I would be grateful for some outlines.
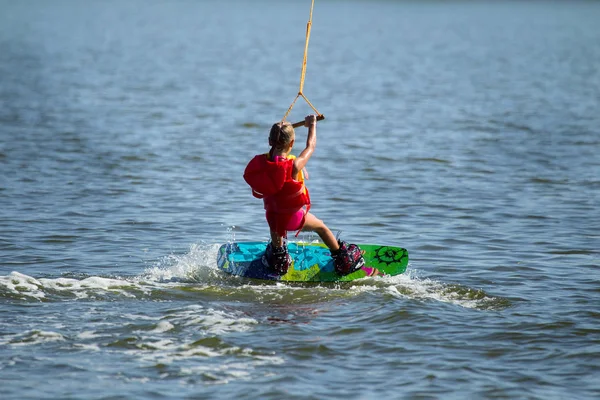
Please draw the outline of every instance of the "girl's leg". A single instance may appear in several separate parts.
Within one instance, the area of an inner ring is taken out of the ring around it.
[[[283,238],[278,233],[274,231],[270,231],[271,237],[271,239],[273,246],[279,248],[283,246]]]
[[[323,241],[328,247],[332,251],[336,251],[340,248],[336,238],[327,226],[319,219],[312,214],[308,212],[305,217],[305,222],[302,230],[316,232]]]

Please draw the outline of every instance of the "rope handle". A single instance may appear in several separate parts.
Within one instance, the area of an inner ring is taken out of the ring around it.
[[[292,124],[292,127],[295,128],[301,127],[305,125],[305,121],[304,120]],[[320,114],[322,115],[318,115],[316,119],[317,121],[321,121],[325,119],[324,115]]]

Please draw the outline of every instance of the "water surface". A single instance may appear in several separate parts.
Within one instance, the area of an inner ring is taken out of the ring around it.
[[[318,127],[318,147],[309,164],[312,211],[347,241],[406,246],[411,259],[406,275],[370,279],[342,285],[290,285],[248,281],[224,275],[215,269],[217,247],[230,240],[267,240],[268,234],[260,202],[252,198],[241,174],[251,156],[267,150],[268,128],[282,117],[298,89],[309,1],[175,1],[86,2],[0,1],[0,392],[2,399],[297,398],[473,398],[584,399],[600,397],[600,314],[597,307],[600,297],[600,131],[600,4],[596,2],[493,2],[316,1],[304,93],[327,118]],[[289,119],[300,120],[312,110],[299,101]],[[305,133],[299,128],[296,142],[302,144]]]

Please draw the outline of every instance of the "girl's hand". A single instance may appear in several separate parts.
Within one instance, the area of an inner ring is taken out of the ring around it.
[[[305,117],[305,127],[310,127],[317,124],[317,116],[313,114],[312,114]]]

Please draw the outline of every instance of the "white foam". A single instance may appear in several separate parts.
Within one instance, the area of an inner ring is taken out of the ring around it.
[[[149,332],[156,333],[163,333],[171,330],[175,328],[170,322],[166,321],[163,321],[159,322],[156,328]]]
[[[14,271],[7,276],[0,276],[0,286],[1,286],[16,294],[19,294],[39,299],[43,299],[45,297],[45,293],[41,289],[43,286],[42,282],[30,276]]]
[[[145,295],[150,294],[159,283],[159,289],[168,286],[168,280],[181,280],[195,282],[206,280],[211,277],[221,277],[217,272],[216,260],[219,244],[193,244],[188,253],[183,255],[171,255],[160,261],[158,266],[148,269],[140,276],[125,279],[93,276],[84,279],[64,278],[35,278],[16,271],[4,276],[0,276],[0,288],[17,295],[41,300],[47,298],[52,293],[74,296],[79,299],[85,299],[99,292],[110,292],[135,299],[140,292]]]
[[[50,331],[31,330],[21,334],[13,335],[12,337],[6,338],[4,344],[9,344],[15,346],[24,346],[35,345],[43,343],[61,341],[66,341],[63,335],[59,333]]]
[[[213,384],[224,384],[234,380],[248,380],[252,378],[251,372],[257,368],[267,365],[281,365],[286,362],[282,357],[274,356],[255,356],[249,357],[245,362],[236,361],[223,363],[219,365],[200,365],[192,367],[185,367],[180,369],[180,373],[184,375],[202,375],[210,377],[213,381]]]
[[[162,318],[160,317],[155,317],[146,315],[134,314],[123,314],[122,317],[129,320],[139,320],[154,321],[159,320]]]
[[[93,331],[82,331],[84,332],[80,332],[77,336],[77,338],[86,340],[87,339],[92,339],[101,337],[104,335],[100,335]]]
[[[456,287],[430,279],[416,277],[416,270],[408,270],[403,274],[390,277],[378,277],[373,279],[380,280],[386,284],[385,288],[386,292],[396,297],[415,299],[420,299],[433,300],[457,305],[464,308],[475,309],[481,308],[483,303],[492,301],[495,299],[486,295],[478,299],[469,298],[463,291],[458,291]],[[473,289],[464,288],[470,293],[474,293]]]
[[[137,356],[144,363],[148,365],[165,364],[165,365],[176,364],[180,361],[197,358],[201,359],[222,357],[232,351],[231,349],[213,349],[204,346],[198,345],[193,342],[174,342],[168,339],[158,340],[152,340],[144,339],[138,346],[140,349],[127,350],[124,352],[132,356]],[[235,352],[240,350],[234,347]],[[147,350],[152,348],[152,352]]]
[[[132,282],[126,280],[120,279],[93,276],[81,280],[64,278],[50,279],[39,279],[44,286],[44,288],[60,292],[69,292],[76,295],[79,298],[86,298],[95,291],[110,292],[117,293],[126,297],[135,298],[136,296],[129,290],[134,289],[145,291],[144,288]]]
[[[232,381],[247,381],[251,379],[253,375],[251,373],[259,365],[253,360],[247,360],[249,361],[244,363],[238,362],[230,363],[226,363],[219,365],[200,365],[192,367],[181,367],[179,373],[182,375],[192,376],[199,375],[210,378],[212,384],[226,384]]]
[[[93,351],[97,352],[101,350],[98,344],[81,344],[77,343],[73,345],[73,347],[84,350]]]
[[[148,341],[144,342],[142,346],[145,348],[150,348],[154,350],[170,350],[177,347],[177,343],[176,345],[171,339],[159,339],[161,340]]]
[[[150,381],[150,378],[146,377],[129,377],[121,374],[117,376],[125,382],[130,383],[139,383],[144,384]]]
[[[178,312],[171,320],[176,323],[180,323],[184,326],[199,325],[207,333],[216,335],[225,334],[231,332],[243,332],[248,331],[258,324],[258,320],[244,316],[240,312],[230,313],[220,310],[216,310],[211,308],[207,309],[198,305],[192,305]]]
[[[69,278],[43,278],[37,279],[19,272],[13,271],[7,276],[0,276],[0,286],[8,290],[13,293],[41,300],[47,297],[47,292],[50,291],[73,295],[81,299],[88,298],[90,294],[95,291],[112,292],[128,297],[136,297],[135,294],[131,293],[132,289],[140,290],[146,293],[149,289],[143,287],[134,282],[121,279],[98,277],[94,276],[80,280]]]

